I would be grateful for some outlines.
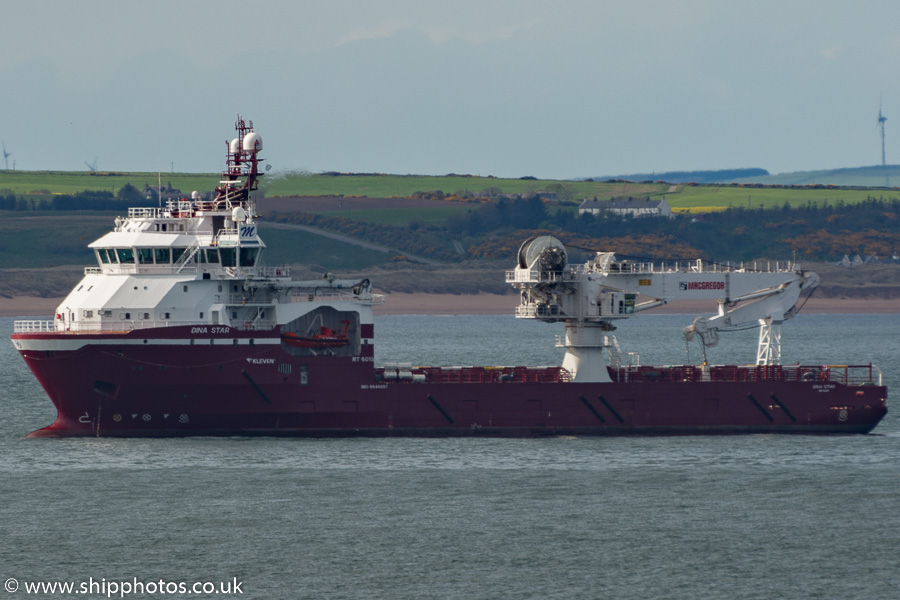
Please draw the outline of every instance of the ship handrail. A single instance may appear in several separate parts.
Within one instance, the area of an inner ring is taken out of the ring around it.
[[[739,266],[728,263],[707,262],[699,259],[695,261],[677,261],[671,264],[647,262],[613,261],[598,267],[603,273],[630,274],[638,275],[642,274],[699,273],[733,273],[750,271],[776,273],[793,272],[798,266],[792,261],[766,261],[764,265],[757,262],[745,265],[742,261]],[[548,271],[537,269],[524,269],[506,270],[505,277],[507,283],[538,283],[562,281],[573,281],[579,278],[584,270],[583,265],[568,265],[561,271]]]
[[[320,289],[318,294],[300,293],[295,293],[290,296],[290,302],[338,302],[342,301],[376,305],[385,304],[385,296],[381,294],[371,294],[368,296],[360,296],[348,291],[343,291],[327,292]]]
[[[173,264],[105,264],[101,267],[93,266],[84,268],[85,275],[100,274],[118,275],[123,274],[181,274],[201,272],[227,274],[232,278],[235,273],[229,273],[226,269],[235,269],[231,267],[223,267],[217,264],[200,263],[192,259],[181,267],[179,272]],[[249,279],[263,279],[286,278],[290,277],[290,267],[246,267],[239,267],[241,275]]]
[[[28,333],[51,332],[55,331],[55,320],[18,320],[14,321],[14,333]]]
[[[237,238],[239,234],[239,230],[236,228],[220,228],[215,235],[215,245],[222,246],[228,246],[237,244]]]
[[[290,267],[288,266],[275,267],[261,266],[256,266],[257,277],[290,277]]]
[[[806,382],[812,385],[827,386],[837,384],[849,386],[882,385],[881,371],[872,363],[864,365],[664,365],[635,365],[609,366],[608,371],[613,381],[624,382],[644,381],[649,382],[752,382],[767,381]]]
[[[234,306],[259,305],[272,305],[275,301],[277,294],[263,290],[258,290],[252,295],[241,292],[233,292],[214,294],[214,299],[216,303],[221,303]]]
[[[180,274],[189,264],[194,262],[193,260],[201,248],[203,246],[198,238],[191,246],[187,247],[177,261],[172,266],[174,274]]]
[[[554,304],[530,304],[520,305],[515,308],[515,316],[519,318],[548,317],[561,316],[563,315],[560,304],[552,303]]]
[[[18,320],[14,322],[14,333],[108,333],[172,327],[182,327],[186,326],[199,327],[215,326],[220,324],[207,322],[166,320],[134,320],[112,320],[66,323],[60,320]],[[261,319],[254,321],[241,321],[224,325],[238,331],[271,331],[277,323],[274,319]]]
[[[447,367],[411,366],[407,363],[386,363],[381,367],[375,369],[375,381],[406,383],[457,383],[461,384],[506,383],[569,383],[571,379],[569,371],[561,366],[457,366]]]
[[[222,267],[211,267],[207,264],[199,265],[194,261],[183,266],[178,272],[173,264],[105,264],[100,267],[84,267],[84,275],[101,274],[115,275],[128,274],[172,274],[195,273],[202,268],[204,272],[214,272]]]
[[[144,207],[129,207],[127,214],[129,219],[150,218],[159,218],[162,212],[160,208]]]

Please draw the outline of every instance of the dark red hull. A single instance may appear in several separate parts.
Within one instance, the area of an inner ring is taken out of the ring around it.
[[[398,373],[373,368],[373,346],[364,344],[358,356],[293,356],[279,344],[277,335],[267,339],[237,331],[211,345],[208,338],[193,344],[168,342],[174,331],[85,336],[94,341],[75,350],[19,350],[58,409],[57,422],[30,435],[35,436],[173,436],[206,435],[370,436],[486,436],[720,434],[773,433],[868,433],[886,414],[886,387],[797,376],[736,366],[734,377],[722,370],[703,380],[685,374],[692,367],[631,373],[626,383],[623,373],[612,373],[624,381],[608,383],[568,383],[557,368],[474,369],[415,369]],[[15,340],[73,340],[71,333],[14,334]]]

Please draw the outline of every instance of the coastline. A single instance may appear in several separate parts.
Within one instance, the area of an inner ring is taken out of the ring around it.
[[[412,293],[386,293],[386,304],[373,307],[376,315],[512,315],[518,303],[518,295],[499,295],[483,293],[471,295]],[[803,313],[837,314],[852,314],[865,313],[888,314],[900,313],[900,300],[881,298],[818,298],[813,295],[802,309]],[[38,319],[50,319],[63,298],[45,298],[21,296],[9,298],[0,298],[0,317],[30,317]],[[708,314],[716,310],[715,303],[707,301],[678,301],[650,310],[647,314]]]

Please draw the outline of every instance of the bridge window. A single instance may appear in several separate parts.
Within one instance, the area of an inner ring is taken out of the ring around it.
[[[249,267],[255,266],[257,257],[259,253],[259,248],[249,248],[241,247],[240,250],[240,266],[244,266]]]
[[[138,262],[141,264],[153,264],[154,248],[137,248],[137,254]]]
[[[177,263],[178,261],[188,248],[172,248],[172,258],[173,262]]]
[[[99,260],[101,264],[110,264],[110,258],[105,248],[101,248],[97,249],[97,253]]]
[[[205,250],[206,258],[206,262],[213,264],[216,264],[220,262],[218,249],[213,248],[209,248]]]
[[[134,251],[130,248],[121,248],[115,250],[120,264],[134,264]]]
[[[221,261],[223,267],[233,267],[237,266],[236,261],[236,253],[235,248],[220,248],[219,250]]]
[[[170,264],[170,248],[154,248],[155,262],[158,264]]]

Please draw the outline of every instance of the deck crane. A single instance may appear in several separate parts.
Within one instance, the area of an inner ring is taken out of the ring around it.
[[[669,266],[618,259],[614,253],[600,252],[583,265],[569,265],[565,245],[553,236],[537,236],[524,241],[518,253],[518,266],[507,274],[507,282],[520,290],[521,301],[516,310],[516,317],[565,323],[565,338],[559,343],[567,350],[562,365],[570,372],[574,381],[609,382],[606,353],[615,344],[609,333],[615,330],[614,322],[675,300],[715,300],[718,304],[717,315],[699,317],[683,331],[687,341],[699,338],[706,363],[705,348],[716,346],[720,330],[756,323],[760,328],[756,365],[775,365],[781,362],[781,324],[796,314],[801,291],[817,287],[820,278],[815,273],[801,270],[793,262],[769,264],[763,269],[707,263],[701,260],[679,262]]]

